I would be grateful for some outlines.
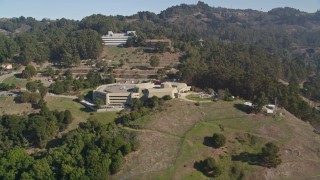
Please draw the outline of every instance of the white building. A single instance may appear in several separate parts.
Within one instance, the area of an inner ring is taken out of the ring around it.
[[[179,97],[180,93],[184,92],[189,91],[191,87],[186,85],[185,83],[179,83],[175,82],[171,84],[171,82],[165,82],[158,86],[153,83],[128,84],[120,84],[118,83],[99,86],[93,93],[93,97],[94,99],[98,98],[102,100],[107,106],[128,104],[134,99],[138,99],[144,97],[150,98],[154,96],[161,98],[164,96],[168,95],[172,98],[176,98]]]
[[[113,33],[112,31],[108,31],[108,34],[101,37],[103,42],[103,45],[110,46],[115,46],[127,44],[126,43],[129,37],[134,36],[136,36],[136,31],[128,31],[125,33]]]

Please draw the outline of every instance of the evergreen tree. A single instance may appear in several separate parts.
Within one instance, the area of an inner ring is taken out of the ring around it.
[[[280,163],[281,165],[281,161],[279,153],[279,147],[272,143],[268,143],[262,148],[261,159],[262,166],[269,167],[267,168],[274,167],[274,168],[277,167]]]

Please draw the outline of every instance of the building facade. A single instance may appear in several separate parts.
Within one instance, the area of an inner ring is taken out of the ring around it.
[[[114,46],[125,45],[129,37],[136,36],[136,32],[134,31],[128,31],[125,33],[113,33],[112,31],[108,31],[108,34],[106,35],[101,36],[103,43],[103,45],[110,46]]]
[[[168,95],[172,98],[176,98],[180,96],[180,93],[190,91],[191,87],[186,85],[185,83],[177,83],[165,82],[160,85],[156,85],[153,83],[128,84],[120,84],[118,83],[99,86],[93,93],[93,99],[100,99],[108,106],[120,106],[132,103],[132,99],[149,98],[156,96],[160,98],[164,96]]]

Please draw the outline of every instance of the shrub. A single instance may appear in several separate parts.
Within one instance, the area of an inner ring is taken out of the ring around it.
[[[218,177],[222,172],[220,168],[217,164],[215,160],[212,158],[210,157],[206,159],[202,162],[202,165],[205,175],[209,177]]]
[[[125,155],[130,154],[128,153],[132,152],[131,145],[130,144],[126,144],[122,146],[121,149],[122,154]]]
[[[226,139],[224,135],[223,134],[215,133],[214,132],[212,139],[213,146],[214,148],[218,148],[224,146],[226,142]]]
[[[171,100],[172,99],[170,95],[166,95],[161,98],[166,101],[168,100]]]

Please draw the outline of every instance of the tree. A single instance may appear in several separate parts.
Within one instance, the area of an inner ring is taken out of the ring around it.
[[[35,92],[33,92],[30,94],[29,101],[30,103],[34,104],[38,104],[38,103],[41,98],[40,94]]]
[[[83,89],[84,86],[82,81],[78,79],[75,79],[73,82],[73,90],[75,90],[75,91]]]
[[[116,173],[116,172],[120,171],[124,164],[123,156],[121,152],[122,151],[118,151],[116,154],[116,155],[113,156],[112,163],[110,167],[110,170],[112,174]]]
[[[33,92],[37,92],[36,91],[38,88],[38,84],[37,83],[33,81],[29,81],[26,85],[26,89],[29,91]]]
[[[66,124],[70,124],[71,123],[73,119],[72,114],[69,110],[65,110],[64,115],[64,121],[62,121]]]
[[[0,34],[0,62],[3,62],[8,60],[12,58],[15,54],[19,52],[19,48],[17,44],[13,39],[6,36],[2,34]]]
[[[104,105],[104,103],[101,99],[97,98],[98,99],[94,99],[96,100],[94,101],[98,110],[99,109]]]
[[[156,48],[159,53],[164,53],[166,50],[166,45],[167,44],[163,43],[160,42],[156,44]]]
[[[43,74],[43,75],[53,77],[54,75],[54,71],[52,67],[51,66],[47,66]]]
[[[42,84],[40,84],[38,88],[41,98],[44,98],[48,92],[48,87],[47,87]]]
[[[44,109],[42,108],[46,107],[46,103],[44,99],[42,97],[38,102],[37,106],[41,109]]]
[[[214,148],[218,148],[224,146],[226,142],[226,139],[224,135],[223,134],[215,133],[214,133],[212,137],[212,143]]]
[[[19,100],[21,103],[25,103],[29,102],[30,96],[30,92],[23,92],[20,97]]]
[[[30,78],[36,75],[37,73],[37,72],[34,66],[30,65],[25,66],[27,67],[22,71],[22,77],[25,78],[29,79]]]
[[[127,39],[126,46],[126,47],[130,47],[134,46],[135,41],[135,37],[130,37]]]
[[[51,168],[50,169],[50,165],[45,157],[41,159],[37,160],[33,163],[31,168],[29,174],[31,177],[31,179],[54,179],[54,174]]]
[[[160,65],[160,60],[158,56],[151,56],[150,59],[150,64],[152,67],[156,67]]]
[[[263,106],[267,104],[268,100],[267,97],[266,97],[264,92],[262,92],[259,97],[256,97],[253,102],[255,106],[254,105],[254,110],[256,113],[261,112]]]
[[[264,144],[266,145],[262,148],[261,159],[262,166],[268,167],[268,168],[272,167],[276,168],[280,163],[281,165],[281,161],[279,153],[279,147],[274,144],[269,142],[270,143]]]
[[[57,81],[53,84],[51,84],[50,89],[53,93],[57,94],[61,94],[65,92],[64,85],[63,81]]]
[[[30,156],[27,153],[24,149],[13,149],[3,154],[0,160],[0,179],[19,179],[19,176],[20,178],[22,172],[26,171],[31,167],[34,162],[34,159]]]
[[[220,168],[217,164],[215,160],[212,158],[210,157],[206,159],[201,163],[204,170],[204,172],[207,176],[212,177],[218,177],[222,172]]]

